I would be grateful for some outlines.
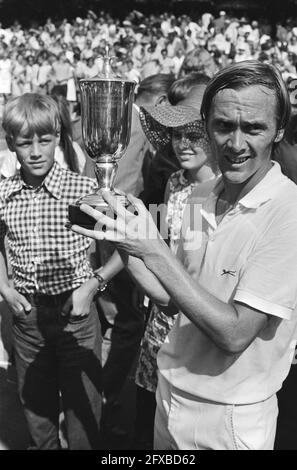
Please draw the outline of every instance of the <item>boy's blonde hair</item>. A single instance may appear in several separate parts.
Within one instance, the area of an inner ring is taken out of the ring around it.
[[[57,104],[50,96],[42,95],[35,93],[27,93],[19,97],[14,98],[8,101],[5,107],[4,112],[2,126],[6,133],[7,138],[14,139],[21,133],[25,136],[31,137],[35,134],[40,135],[50,134],[59,135],[61,126],[59,109]]]

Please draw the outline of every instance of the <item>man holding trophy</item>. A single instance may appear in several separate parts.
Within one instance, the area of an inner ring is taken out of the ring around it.
[[[99,240],[106,239],[114,243],[120,252],[127,269],[152,299],[169,315],[179,314],[158,355],[158,369],[157,408],[155,422],[154,448],[160,450],[273,450],[278,410],[276,395],[289,371],[296,346],[297,311],[297,279],[296,274],[297,252],[296,238],[297,224],[297,187],[281,173],[279,165],[271,160],[272,150],[282,139],[290,116],[290,102],[287,90],[278,70],[271,66],[257,61],[247,61],[228,66],[213,77],[205,91],[201,108],[213,154],[221,173],[212,193],[202,205],[196,204],[194,212],[200,224],[197,230],[191,230],[194,226],[190,211],[183,222],[183,229],[176,260],[157,230],[151,216],[140,200],[130,197],[138,215],[130,213],[107,192],[102,194],[116,217],[109,217],[87,205],[80,206],[83,211],[97,221],[95,231],[73,225],[73,231]]]

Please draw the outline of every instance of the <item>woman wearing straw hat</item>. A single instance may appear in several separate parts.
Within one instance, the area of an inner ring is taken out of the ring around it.
[[[158,150],[171,143],[173,151],[180,165],[181,169],[173,173],[170,177],[167,184],[164,203],[167,206],[165,220],[168,230],[169,245],[173,253],[177,252],[182,226],[183,214],[186,207],[190,207],[192,194],[201,201],[211,192],[215,182],[215,176],[210,164],[210,151],[209,142],[200,115],[200,105],[206,84],[193,86],[188,93],[187,98],[181,101],[175,106],[168,104],[155,107],[141,107],[140,118],[146,135],[153,146]],[[151,309],[149,318],[141,345],[135,380],[137,385],[137,403],[135,439],[139,447],[148,449],[152,448],[155,408],[155,394],[157,386],[157,353],[164,342],[174,322],[175,317],[166,315],[154,304]]]

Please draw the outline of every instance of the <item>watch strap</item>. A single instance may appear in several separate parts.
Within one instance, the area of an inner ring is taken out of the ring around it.
[[[97,287],[97,292],[100,293],[104,292],[106,290],[108,283],[109,282],[105,280],[100,273],[100,271],[94,271],[93,276],[94,277],[98,280],[99,284],[98,289]]]

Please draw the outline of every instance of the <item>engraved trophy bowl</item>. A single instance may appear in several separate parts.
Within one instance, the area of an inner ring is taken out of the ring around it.
[[[98,187],[97,191],[92,194],[88,194],[69,206],[69,219],[71,223],[93,228],[95,223],[93,219],[81,211],[79,207],[83,202],[99,210],[104,212],[109,208],[100,194],[101,189],[112,192],[123,205],[127,206],[128,202],[125,196],[114,189],[113,184],[117,169],[117,163],[122,157],[129,143],[131,131],[132,108],[134,97],[135,82],[117,77],[113,72],[110,64],[111,58],[107,55],[104,59],[103,73],[97,78],[80,80],[82,132],[83,141],[88,154],[95,164],[95,171]]]

